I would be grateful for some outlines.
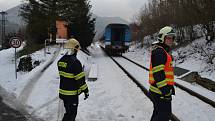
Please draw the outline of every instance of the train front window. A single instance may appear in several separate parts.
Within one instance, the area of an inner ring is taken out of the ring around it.
[[[112,29],[111,36],[112,34],[111,39],[114,44],[115,46],[115,44],[119,45],[123,45],[122,44],[125,38],[125,29],[121,27],[115,27]]]

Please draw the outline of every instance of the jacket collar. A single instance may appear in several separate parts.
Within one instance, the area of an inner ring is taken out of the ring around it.
[[[156,45],[160,46],[164,48],[166,52],[170,52],[170,47],[167,45],[163,43],[157,43]]]

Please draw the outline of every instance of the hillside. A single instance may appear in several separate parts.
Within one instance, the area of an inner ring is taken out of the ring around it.
[[[22,6],[23,5],[18,5],[18,6],[11,8],[6,11],[7,13],[7,20],[12,23],[15,23],[19,25],[23,25],[24,23],[24,22],[20,16],[19,17],[20,9]]]
[[[6,24],[5,26],[5,30],[6,34],[11,32],[15,32],[19,30],[24,24],[24,22],[19,15],[19,10],[21,6],[22,5],[19,5],[17,6],[7,10],[6,13],[7,13],[6,18],[7,20],[5,24]],[[1,23],[0,25],[0,28],[2,27]],[[0,38],[1,38],[2,34],[0,34]],[[1,30],[3,29],[0,29],[0,33],[1,33]],[[1,39],[0,41],[1,43]]]

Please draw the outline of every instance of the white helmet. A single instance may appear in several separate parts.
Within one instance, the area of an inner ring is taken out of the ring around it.
[[[80,50],[81,47],[80,44],[76,39],[72,38],[70,39],[69,39],[67,43],[66,43],[64,48],[66,49],[77,50],[77,51]]]
[[[167,27],[164,27],[159,31],[158,36],[158,42],[160,43],[164,43],[164,40],[165,36],[169,36],[167,35],[171,36],[174,36],[175,38],[176,34],[173,29],[173,28],[169,26],[165,26]]]

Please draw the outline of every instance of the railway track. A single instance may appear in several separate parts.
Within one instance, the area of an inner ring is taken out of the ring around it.
[[[179,107],[180,107],[180,103],[184,103],[184,105],[188,105],[194,108],[201,108],[199,107],[205,106],[209,108],[209,110],[214,110],[215,104],[215,102],[213,100],[209,99],[206,97],[182,85],[177,83],[176,86],[177,92],[183,92],[183,94],[180,94],[180,98],[182,95],[182,97],[186,95],[187,96],[191,95],[191,100],[194,100],[193,104],[192,101],[188,102],[178,101],[173,103],[176,103],[173,105],[179,105]],[[136,74],[136,76],[132,76],[132,73],[135,74],[135,72],[128,72],[126,69],[130,70],[126,67],[130,67],[125,65],[127,65],[120,62],[121,61],[117,62],[118,60],[117,58],[122,58],[120,59],[119,60],[124,60],[122,59],[129,61],[134,64],[132,66],[134,69],[135,65],[139,67],[139,70],[145,70],[145,73],[148,73],[149,69],[129,59],[125,57],[111,57],[112,60],[116,63],[118,63],[117,65],[123,70],[134,83],[143,91],[146,96],[150,98],[148,94],[148,88],[144,86],[149,84],[143,84],[143,82],[140,82],[140,78],[138,78],[136,77],[141,75]],[[181,118],[183,121],[184,117],[184,114],[182,115],[176,111],[180,118],[179,119],[176,115],[172,114],[171,120],[174,121],[179,121]],[[199,102],[199,104],[203,106],[195,105],[194,102]],[[192,116],[197,117],[199,116],[194,114],[194,115]],[[173,108],[175,109],[179,110],[177,108]],[[205,109],[201,109],[202,111]],[[147,81],[145,80],[144,80],[145,82]],[[179,96],[176,97],[179,98]],[[178,108],[180,109],[182,108]],[[174,112],[175,114],[175,111]],[[185,114],[186,116],[186,113]]]
[[[184,86],[177,83],[174,85],[185,91],[191,95],[195,96],[196,97],[206,103],[210,105],[215,108],[215,102],[213,100],[209,99],[206,97],[188,88]],[[129,61],[142,68],[148,71],[149,71],[149,69],[135,62],[130,59],[127,58],[123,56],[121,57]]]
[[[133,74],[131,74],[121,65],[112,57],[110,56],[111,59],[122,69],[133,82],[140,88],[147,97],[151,100],[151,99],[149,95],[148,90],[136,79],[134,79],[136,78],[131,75]],[[174,121],[180,121],[178,117],[174,114],[172,112],[171,120]]]
[[[123,67],[123,66],[118,63],[114,58],[108,55],[119,67],[120,68],[122,69],[124,73],[126,73],[129,78],[138,86],[147,97],[151,100],[150,96],[149,95],[148,91],[136,78],[131,75],[133,74],[131,74],[124,68]],[[174,114],[172,113],[171,117],[171,121],[180,121],[178,117]],[[101,48],[104,50],[104,49],[102,46]]]

